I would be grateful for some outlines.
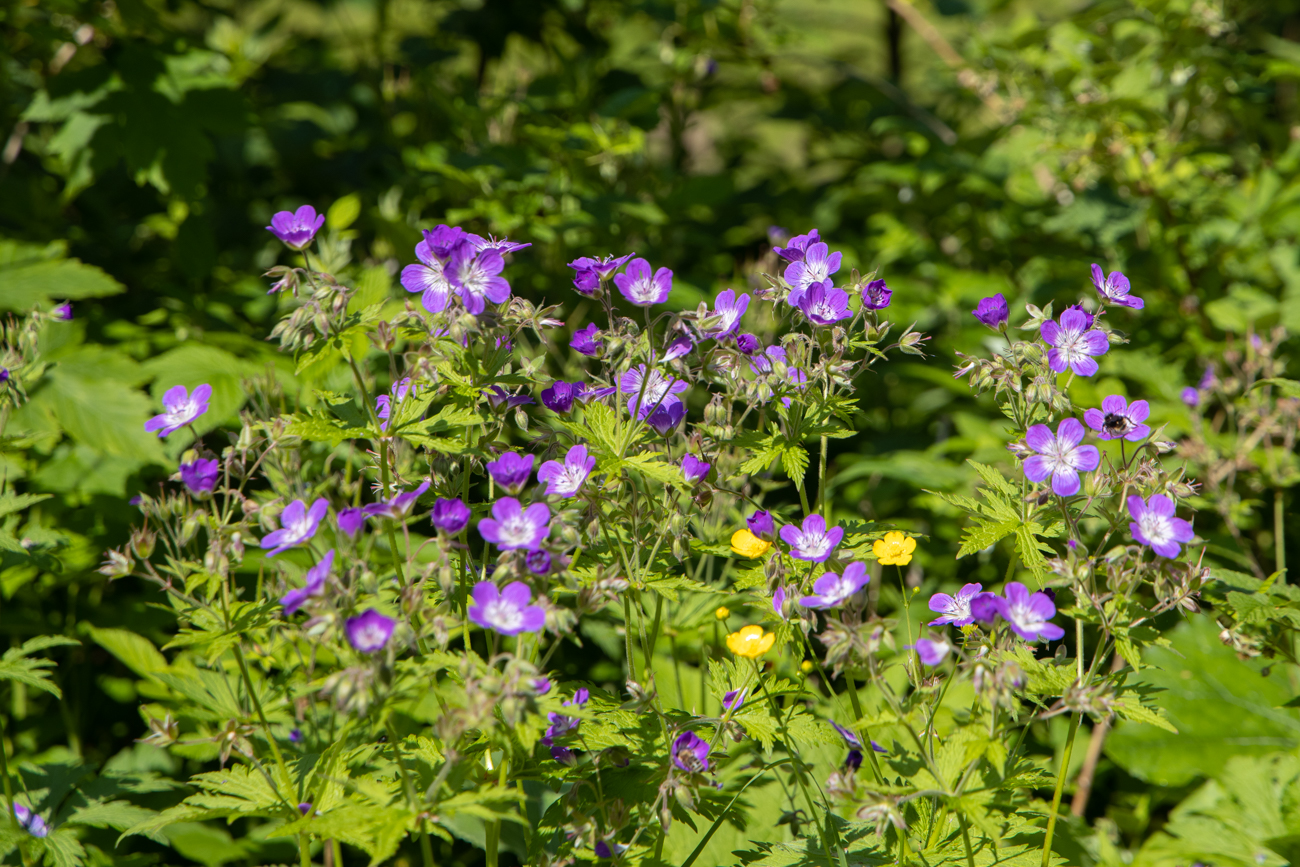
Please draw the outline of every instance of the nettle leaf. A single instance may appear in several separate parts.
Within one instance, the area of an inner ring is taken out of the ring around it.
[[[1002,539],[1015,533],[1020,524],[1018,519],[1013,521],[995,522],[980,521],[965,530],[962,539],[956,558],[959,559],[984,550],[995,544]]]

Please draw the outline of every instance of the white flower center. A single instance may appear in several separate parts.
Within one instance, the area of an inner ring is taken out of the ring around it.
[[[500,535],[503,544],[521,546],[531,544],[535,533],[535,526],[523,513],[508,518],[500,522]]]
[[[556,492],[564,494],[572,494],[580,488],[587,475],[585,467],[578,465],[565,465],[562,473],[552,481]]]
[[[648,276],[644,278],[636,280],[631,287],[631,294],[634,302],[655,302],[658,298],[658,288],[652,277]]]
[[[831,542],[827,535],[823,533],[811,532],[803,535],[798,548],[809,557],[820,557],[831,549]]]
[[[484,619],[501,630],[508,630],[515,629],[521,626],[523,621],[523,614],[520,608],[513,606],[502,598],[488,603],[484,607]]]
[[[833,605],[837,605],[852,596],[856,589],[853,582],[841,576],[829,590],[821,596],[826,603]]]
[[[1157,514],[1151,511],[1146,511],[1137,522],[1143,534],[1148,540],[1151,545],[1161,545],[1173,541],[1173,528],[1172,523],[1167,516]]]
[[[1033,609],[1026,604],[1012,603],[1009,607],[1010,619],[1027,632],[1038,632],[1047,623]]]

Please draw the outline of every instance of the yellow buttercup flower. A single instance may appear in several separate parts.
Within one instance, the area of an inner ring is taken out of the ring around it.
[[[730,613],[729,609],[725,606],[721,606],[716,609],[715,614],[716,620],[723,621],[729,617]]]
[[[730,650],[737,655],[756,660],[765,654],[773,646],[776,637],[774,633],[765,633],[762,627],[758,625],[749,625],[727,636],[727,645]]]
[[[731,539],[731,548],[735,553],[748,558],[758,558],[771,547],[771,543],[761,539],[745,528],[735,532]]]
[[[891,531],[882,539],[876,541],[873,545],[873,552],[882,565],[907,565],[911,562],[912,554],[916,547],[916,540],[900,531]]]
[[[800,668],[805,674],[810,673],[813,669],[813,663],[809,660],[804,660],[801,664]]]

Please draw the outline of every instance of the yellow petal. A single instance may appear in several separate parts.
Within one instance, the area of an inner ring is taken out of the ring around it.
[[[770,543],[759,538],[746,528],[735,532],[731,539],[731,549],[741,556],[749,558],[758,558],[770,548]]]

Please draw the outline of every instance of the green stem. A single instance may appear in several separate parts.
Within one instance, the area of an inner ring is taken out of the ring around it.
[[[22,863],[26,865],[30,864],[27,852],[27,848],[23,839],[23,830],[20,825],[16,813],[13,808],[14,802],[14,789],[8,763],[6,740],[2,718],[0,718],[0,772],[3,776],[3,788],[9,807],[10,819],[14,835],[19,841],[19,847]]]
[[[1044,841],[1042,863],[1043,867],[1050,867],[1051,855],[1051,846],[1066,777],[1068,772],[1072,749],[1079,725],[1081,714],[1076,714],[1072,716],[1055,788],[1053,799]]]
[[[266,739],[270,747],[278,769],[282,775],[285,783],[291,783],[292,779],[277,741],[271,731],[240,645],[236,644],[234,648],[235,654],[245,685]],[[277,793],[288,807],[297,813],[297,806],[279,790],[280,786],[277,782],[276,788]]]
[[[964,813],[959,812],[958,814],[965,854],[968,867],[975,867],[975,863],[969,836],[967,822]]]
[[[1274,512],[1275,562],[1275,571],[1282,573],[1278,579],[1281,583],[1286,583],[1286,560],[1284,510],[1284,490],[1278,487],[1275,491]]]

